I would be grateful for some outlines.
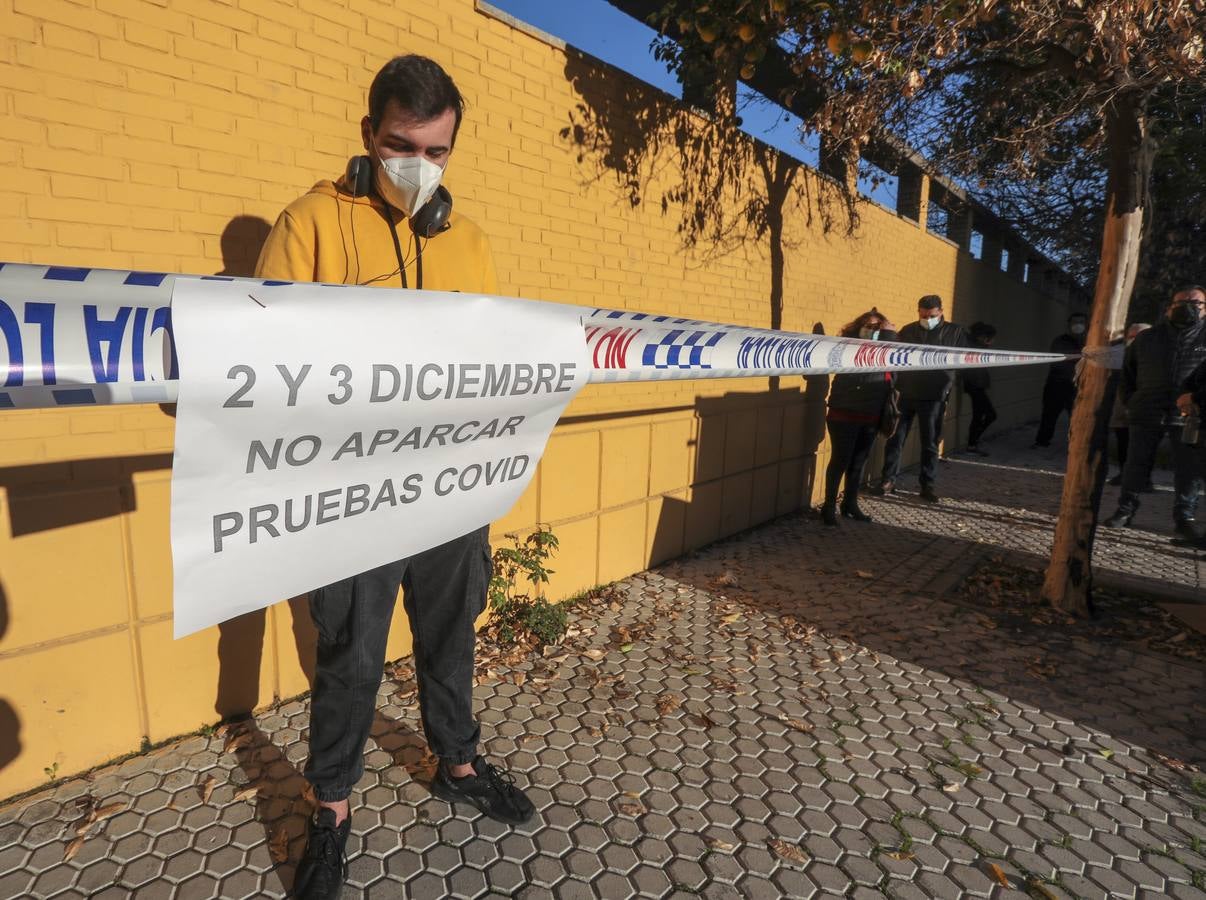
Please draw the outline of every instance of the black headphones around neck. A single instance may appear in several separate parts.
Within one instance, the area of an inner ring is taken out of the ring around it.
[[[408,220],[412,232],[418,237],[429,239],[450,227],[448,222],[452,209],[452,196],[445,186],[439,184],[434,195]],[[370,157],[363,155],[350,158],[347,169],[346,178],[348,188],[354,197],[364,197],[375,192],[374,169]]]

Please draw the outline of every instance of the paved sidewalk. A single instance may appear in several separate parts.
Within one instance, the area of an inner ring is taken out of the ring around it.
[[[943,505],[925,508],[902,495],[865,504],[878,521],[825,530],[811,515],[787,518],[620,584],[574,616],[577,633],[560,653],[499,672],[477,688],[487,755],[503,760],[530,789],[540,811],[533,824],[513,830],[433,799],[424,784],[431,770],[405,671],[385,681],[365,778],[357,788],[348,898],[649,897],[1206,897],[1206,782],[1193,768],[1206,762],[1206,670],[1130,647],[1047,632],[1020,633],[944,596],[986,544],[1042,556],[1058,494],[1058,458],[1024,450],[1016,433],[998,440],[999,453],[987,461],[953,460],[939,470]],[[289,889],[309,807],[301,777],[308,704],[294,701],[259,717],[244,730],[191,738],[0,809],[0,897],[280,897]],[[1202,559],[1166,542],[1169,499],[1163,491],[1148,499],[1138,528],[1104,539],[1098,555],[1103,568],[1201,587]],[[66,862],[79,823],[86,835]]]

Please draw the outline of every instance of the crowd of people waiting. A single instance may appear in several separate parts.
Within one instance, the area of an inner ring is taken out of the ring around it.
[[[1109,426],[1114,435],[1119,471],[1108,483],[1121,487],[1118,509],[1103,523],[1109,527],[1128,527],[1139,506],[1139,493],[1152,491],[1151,474],[1161,442],[1168,437],[1174,478],[1174,525],[1178,541],[1206,549],[1206,532],[1197,524],[1196,509],[1206,481],[1206,438],[1200,435],[1197,423],[1206,407],[1206,289],[1191,284],[1175,292],[1156,326],[1134,322],[1114,345],[1115,359],[1106,397],[1113,397]],[[831,381],[826,420],[832,454],[825,474],[821,518],[827,526],[838,526],[840,517],[866,522],[872,519],[858,504],[868,460],[878,434],[886,437],[882,473],[870,489],[876,496],[895,493],[904,445],[916,420],[920,439],[920,500],[939,503],[935,487],[942,424],[956,380],[952,370],[838,374]],[[979,321],[967,329],[944,319],[941,297],[927,294],[918,301],[918,318],[897,331],[887,317],[874,307],[842,328],[841,336],[947,347],[990,348],[997,334],[994,326]],[[1068,317],[1066,332],[1053,339],[1049,350],[1069,357],[1050,365],[1043,392],[1040,421],[1033,447],[1049,448],[1062,413],[1071,416],[1089,323],[1082,312]],[[966,452],[987,457],[980,441],[997,416],[989,395],[990,369],[963,369],[959,379],[972,407]]]

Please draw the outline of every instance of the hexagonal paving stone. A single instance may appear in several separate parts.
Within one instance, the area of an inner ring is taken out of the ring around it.
[[[1170,793],[1152,788],[1168,775],[1135,740],[1179,758],[1194,758],[1187,711],[1204,686],[1200,676],[1134,652],[1096,656],[1089,641],[1043,646],[1043,634],[977,633],[978,614],[937,600],[916,601],[928,589],[921,573],[942,571],[979,552],[959,540],[933,541],[960,504],[998,516],[972,493],[930,509],[895,498],[868,500],[878,523],[829,534],[804,517],[790,517],[618,585],[621,609],[583,607],[604,660],[588,660],[570,642],[565,659],[548,666],[546,683],[532,677],[542,660],[522,661],[528,682],[478,685],[484,749],[514,771],[540,811],[532,822],[515,829],[430,798],[416,708],[397,706],[389,679],[379,694],[382,713],[356,793],[349,896],[771,898],[822,895],[877,896],[884,877],[890,897],[985,896],[998,887],[982,860],[992,853],[1018,887],[1026,871],[1055,876],[1075,895],[1158,893],[1175,898],[1194,896],[1190,867],[1160,854],[1206,834]],[[294,862],[305,839],[300,767],[306,757],[308,704],[293,701],[258,718],[257,754],[222,754],[222,739],[189,738],[172,748],[65,784],[0,813],[0,896],[113,894],[248,897],[279,896],[291,870],[271,861],[268,838],[284,828]],[[87,794],[131,806],[95,829],[74,861],[61,861],[74,803]],[[752,598],[738,621],[717,626],[734,600],[719,600],[712,587],[726,569],[741,573],[742,595]],[[1052,686],[1025,675],[1027,661],[1048,652],[1060,659],[1063,700],[1050,704]],[[654,630],[624,655],[607,643],[612,627],[642,623]],[[868,582],[829,560],[876,559],[876,579]],[[784,636],[781,615],[816,627],[807,645]],[[771,839],[804,848],[802,866],[771,852]],[[230,802],[237,785],[261,783],[261,794],[252,802]],[[220,785],[204,804],[196,788],[211,773]],[[662,716],[656,704],[673,692],[682,705]],[[1030,477],[1004,467],[993,478]],[[813,731],[798,732],[787,719],[806,721]]]

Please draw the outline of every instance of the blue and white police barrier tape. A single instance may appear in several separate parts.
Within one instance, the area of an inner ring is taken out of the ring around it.
[[[171,301],[174,284],[180,277],[244,283],[265,297],[288,282],[52,266],[0,263],[0,371],[6,375],[0,390],[0,409],[174,402],[179,368],[172,336]],[[566,305],[564,311],[582,320],[593,365],[592,383],[884,371],[949,369],[1052,363],[1068,358],[1060,354],[975,350],[879,342],[742,327],[669,316]]]

